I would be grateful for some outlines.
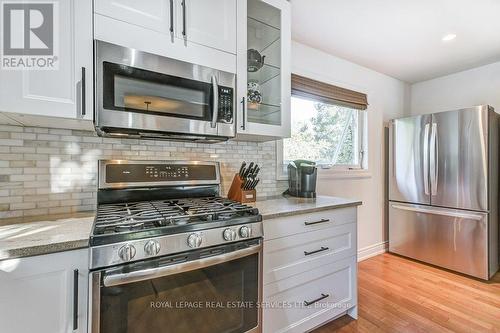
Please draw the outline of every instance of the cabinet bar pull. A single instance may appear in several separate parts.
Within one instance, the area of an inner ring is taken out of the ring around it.
[[[73,288],[74,286],[73,295],[73,330],[77,330],[78,328],[78,293],[79,273],[78,269],[75,269],[73,273],[74,273],[74,279]]]
[[[86,115],[86,68],[82,66],[81,71],[81,113],[82,117]]]
[[[243,97],[241,102],[242,104],[242,123],[241,127],[244,131],[246,128],[246,108],[245,97]]]
[[[321,252],[328,250],[330,249],[327,247],[321,247],[320,249],[308,252],[306,251],[304,251],[304,255],[306,256]]]
[[[322,223],[325,223],[330,221],[330,219],[321,219],[321,220],[309,222],[304,222],[304,223],[306,226],[311,225]]]
[[[309,306],[322,300],[330,296],[329,294],[323,294],[322,292],[321,297],[320,297],[314,300],[310,301],[304,301],[305,306]]]
[[[182,0],[183,13],[183,29],[182,34],[185,39],[187,37],[186,26],[186,0]]]
[[[175,0],[170,0],[170,28],[169,30],[172,35],[174,33],[174,29],[173,25],[174,15],[173,10],[174,12],[174,8],[173,1]]]

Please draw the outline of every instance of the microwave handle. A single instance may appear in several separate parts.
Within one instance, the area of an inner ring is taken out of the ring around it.
[[[211,80],[213,91],[213,101],[212,112],[211,127],[216,129],[218,112],[219,100],[219,91],[216,76],[212,74]]]

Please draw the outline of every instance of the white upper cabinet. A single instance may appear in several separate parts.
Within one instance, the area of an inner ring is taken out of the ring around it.
[[[143,0],[139,1],[135,0],[95,0],[95,12],[106,16],[120,20],[149,29],[164,33],[169,33],[170,29],[174,29],[174,7],[179,0]]]
[[[181,0],[180,6],[177,7],[177,26],[176,33],[179,38],[185,38],[188,42],[192,42],[222,50],[231,53],[236,54],[236,0]]]
[[[95,24],[94,35],[96,39],[147,52],[234,73],[236,72],[236,8],[237,0],[146,0],[139,1],[133,0],[94,0]]]
[[[290,62],[291,44],[290,3],[285,0],[243,0],[238,2],[238,47],[237,62],[238,86],[237,90],[238,98],[238,138],[260,141],[277,139],[290,136],[290,125],[291,73]]]
[[[0,331],[12,333],[30,333],[34,332],[47,333],[87,333],[88,289],[88,249],[70,251],[45,255],[0,261]]]
[[[53,63],[57,65],[49,69],[36,69],[10,70],[0,69],[0,112],[5,112],[8,117],[27,125],[37,125],[24,121],[28,119],[34,120],[36,116],[47,116],[59,118],[93,120],[93,100],[92,5],[91,1],[73,0],[58,0],[53,2],[54,6],[49,10],[54,16],[53,34],[47,38],[53,41],[53,53],[58,59]],[[27,42],[21,39],[20,43],[26,50]],[[43,48],[47,45],[43,39],[39,44]],[[30,44],[35,38],[31,31]],[[12,20],[12,24],[16,24],[16,21]]]

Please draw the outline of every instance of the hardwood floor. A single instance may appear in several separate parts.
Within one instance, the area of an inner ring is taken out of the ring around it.
[[[500,273],[496,274],[492,280],[485,282],[447,271],[394,255],[386,253],[366,260],[359,263],[358,285],[359,317],[357,321],[345,316],[314,331],[314,333],[351,332],[500,332]]]

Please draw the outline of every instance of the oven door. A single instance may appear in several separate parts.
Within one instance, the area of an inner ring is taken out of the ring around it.
[[[261,332],[261,283],[262,247],[260,239],[247,241],[168,256],[91,273],[91,333],[110,333],[175,332],[192,333],[228,333]]]
[[[135,134],[156,132],[161,133],[179,133],[189,135],[234,137],[233,98],[235,82],[235,75],[217,70],[116,45],[96,40],[96,126],[103,132],[131,133]]]

